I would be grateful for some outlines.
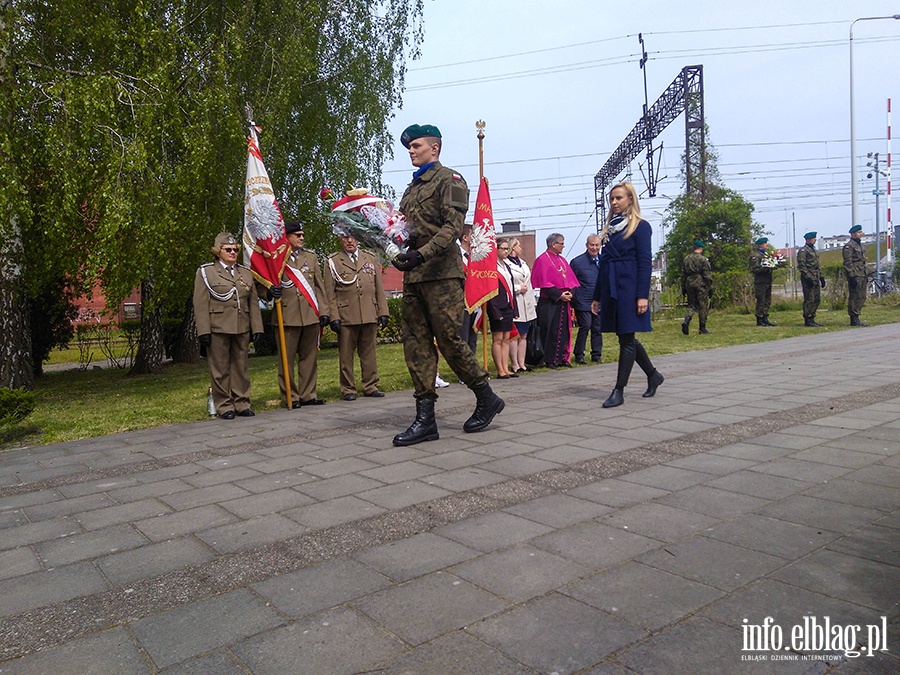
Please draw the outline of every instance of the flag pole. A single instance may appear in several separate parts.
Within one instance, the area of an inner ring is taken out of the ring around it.
[[[479,186],[484,178],[484,161],[483,142],[485,137],[484,130],[486,124],[482,119],[475,122],[479,148]],[[482,314],[482,322],[481,329],[482,337],[483,369],[488,370],[488,356],[487,335],[488,319],[486,303],[483,303],[480,307]]]
[[[286,339],[285,339],[281,299],[276,298],[274,304],[277,319],[280,354],[283,369],[286,393],[286,404],[288,409],[292,409],[291,380],[291,371],[288,367],[286,351]],[[253,114],[252,108],[249,103],[245,102],[244,109],[247,123],[251,129],[256,127]],[[282,237],[284,235],[282,227]]]
[[[292,409],[292,393],[291,391],[292,363],[289,369],[287,358],[282,309],[281,298],[277,298],[274,302],[276,313],[278,327],[280,350],[280,355],[283,369],[286,395],[286,404],[288,409]]]

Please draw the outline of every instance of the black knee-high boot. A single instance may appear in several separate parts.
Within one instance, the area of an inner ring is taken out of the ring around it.
[[[627,334],[619,335],[619,343],[620,349],[618,362],[617,377],[615,387],[610,395],[601,407],[608,408],[615,407],[621,405],[624,401],[624,389],[628,382],[636,357],[636,347],[633,333]]]
[[[639,366],[648,378],[648,387],[641,397],[648,398],[654,396],[658,387],[664,380],[663,375],[656,370],[651,361],[644,347],[636,338],[634,342],[636,346],[635,359]]]

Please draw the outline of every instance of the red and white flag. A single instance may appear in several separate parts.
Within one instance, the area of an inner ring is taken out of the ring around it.
[[[251,121],[248,139],[248,154],[245,191],[245,203],[243,237],[244,260],[253,273],[255,278],[268,287],[280,285],[282,274],[285,270],[285,263],[291,247],[286,237],[284,223],[268,174],[263,162],[258,140],[258,128]],[[288,276],[297,283],[293,275],[288,270]]]
[[[477,194],[473,226],[469,246],[469,258],[466,273],[465,289],[467,309],[470,312],[498,294],[499,290],[496,243],[492,209],[487,179],[482,177]]]

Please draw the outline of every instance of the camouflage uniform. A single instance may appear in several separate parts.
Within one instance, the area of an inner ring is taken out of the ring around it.
[[[803,294],[802,312],[805,322],[814,322],[820,302],[821,293],[822,275],[818,253],[814,245],[807,243],[797,252],[797,263],[800,276]]]
[[[695,310],[698,312],[700,330],[704,330],[706,326],[709,304],[709,298],[712,287],[712,280],[710,263],[701,253],[693,252],[683,259],[682,289],[687,297],[687,309],[684,322],[688,324]]]
[[[472,388],[488,381],[488,374],[478,363],[468,345],[459,335],[465,308],[464,284],[465,278],[458,239],[461,235],[468,204],[468,188],[464,179],[451,169],[436,162],[408,186],[400,202],[400,210],[406,217],[411,240],[410,249],[417,249],[424,259],[424,263],[404,273],[404,288],[402,309],[404,350],[416,397],[437,398],[435,387],[438,359],[435,341],[442,355],[463,383]]]
[[[755,314],[758,319],[763,319],[768,316],[771,303],[772,285],[772,275],[773,269],[762,265],[762,262],[765,256],[765,250],[756,249],[752,254],[750,260],[750,270],[754,277],[754,290],[756,302]]]
[[[844,271],[848,282],[849,291],[848,304],[848,312],[852,323],[859,321],[859,316],[865,302],[867,281],[865,249],[860,240],[852,238],[844,246],[842,251]]]

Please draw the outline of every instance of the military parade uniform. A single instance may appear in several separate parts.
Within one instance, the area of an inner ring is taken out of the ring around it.
[[[438,368],[438,349],[459,379],[476,393],[476,409],[464,425],[464,431],[471,432],[483,430],[506,404],[490,389],[487,372],[479,364],[468,345],[460,335],[463,314],[466,308],[464,290],[465,275],[458,240],[462,234],[469,194],[468,188],[462,176],[438,161],[439,149],[434,143],[424,146],[419,141],[413,150],[422,154],[423,148],[431,160],[418,165],[412,181],[403,194],[399,208],[405,217],[410,237],[409,252],[396,255],[392,262],[404,275],[402,307],[404,354],[413,383],[417,406],[416,419],[407,431],[394,437],[394,445],[408,445],[439,438],[434,413],[434,403],[437,396],[435,384]],[[441,138],[439,130],[431,125],[412,125],[402,132],[401,141],[408,150],[417,139]]]
[[[289,371],[292,408],[322,403],[317,397],[317,363],[321,318],[328,320],[332,312],[317,258],[314,253],[301,249],[293,249],[286,262],[291,269],[292,275],[300,281],[306,281],[305,285],[297,286],[286,273],[281,277],[282,293],[281,300],[285,342],[284,349]],[[287,402],[287,384],[284,371],[283,359],[279,357],[277,361],[279,386],[283,402]],[[273,312],[272,325],[277,326],[277,314]],[[294,377],[294,365],[297,361],[297,378]],[[280,339],[276,339],[279,351],[281,350]]]
[[[712,290],[712,282],[711,267],[707,258],[701,252],[692,252],[684,258],[682,274],[682,290],[687,298],[687,310],[682,326],[682,332],[687,335],[689,331],[689,325],[696,310],[699,321],[699,333],[704,334],[709,333],[706,329],[709,305],[709,300]]]
[[[218,261],[202,265],[196,272],[193,295],[193,303],[198,337],[209,336],[207,358],[211,379],[212,393],[217,415],[229,418],[238,415],[252,414],[249,397],[250,389],[248,354],[251,335],[262,334],[263,327],[257,291],[252,272],[242,265],[234,265],[229,269]]]
[[[860,240],[852,237],[853,232],[861,231],[861,226],[857,225],[850,229],[851,238],[842,248],[843,266],[849,289],[848,304],[848,312],[850,319],[850,324],[854,326],[865,325],[859,317],[865,302],[867,281],[866,258],[865,249]]]
[[[379,379],[376,360],[376,345],[378,322],[386,320],[389,313],[383,286],[380,266],[373,254],[358,248],[353,255],[343,251],[332,254],[326,261],[325,284],[329,304],[334,310],[333,318],[340,321],[340,329],[338,333],[340,373],[340,390],[345,399],[352,400],[357,394],[354,372],[354,352],[358,351],[361,370],[362,393],[366,396],[379,395]]]
[[[463,383],[471,388],[488,381],[488,374],[478,363],[468,346],[459,336],[465,304],[464,287],[465,276],[460,250],[456,242],[461,233],[468,202],[468,187],[460,174],[436,162],[408,186],[400,202],[400,209],[408,222],[411,244],[424,258],[424,263],[404,274],[403,304],[404,350],[416,397],[438,398],[434,385],[438,362],[435,339],[442,355]]]
[[[821,270],[819,255],[814,243],[817,232],[812,232],[805,234],[806,244],[797,251],[797,262],[803,294],[803,301],[802,310],[805,327],[821,327],[815,320],[821,298],[821,289],[825,287],[825,279]]]
[[[750,259],[750,269],[754,279],[754,291],[756,303],[755,312],[758,326],[772,326],[777,325],[767,319],[771,304],[773,268],[762,265],[766,253],[765,249],[755,249]],[[756,245],[766,244],[768,240],[764,238],[757,240]]]

